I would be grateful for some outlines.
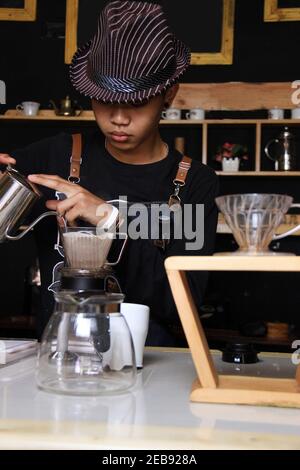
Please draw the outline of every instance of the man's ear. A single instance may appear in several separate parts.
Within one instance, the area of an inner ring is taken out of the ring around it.
[[[176,84],[172,86],[172,87],[168,89],[165,95],[165,106],[168,107],[172,104],[173,100],[174,100],[179,88],[179,84],[177,82]]]

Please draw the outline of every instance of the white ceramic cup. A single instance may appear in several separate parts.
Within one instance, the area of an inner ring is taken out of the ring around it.
[[[205,117],[205,110],[202,108],[192,108],[194,109],[190,109],[186,114],[186,119],[193,120],[203,120]]]
[[[296,108],[292,109],[291,114],[291,118],[294,119],[300,119],[300,107],[298,108]]]
[[[271,119],[284,119],[284,109],[274,108],[268,110],[268,118]]]
[[[30,101],[26,101],[21,103],[16,106],[16,109],[24,114],[24,115],[29,116],[34,116],[38,114],[39,106],[40,108],[40,103]]]
[[[148,333],[149,323],[150,309],[147,305],[128,303],[121,303],[121,312],[125,319],[127,323],[132,336],[133,344],[135,353],[136,361],[136,366],[140,368],[143,367],[143,360],[144,350],[146,339]]]
[[[168,108],[168,109],[163,111],[162,114],[163,119],[176,120],[180,120],[181,118],[181,110],[177,108]]]

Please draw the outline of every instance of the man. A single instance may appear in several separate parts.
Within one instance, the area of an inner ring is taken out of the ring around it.
[[[0,163],[16,163],[20,172],[29,175],[30,181],[42,185],[47,207],[56,210],[72,225],[81,219],[94,225],[98,224],[97,208],[105,202],[125,195],[130,202],[168,201],[174,190],[180,190],[182,205],[191,204],[195,215],[196,204],[204,204],[205,211],[204,232],[204,246],[187,251],[185,236],[160,245],[150,240],[130,239],[120,263],[117,267],[117,274],[127,302],[140,303],[150,306],[151,314],[148,344],[176,346],[182,344],[178,317],[164,269],[164,258],[173,255],[207,255],[213,252],[217,215],[214,199],[218,191],[218,182],[214,171],[197,161],[192,161],[191,165],[182,162],[182,155],[176,151],[171,151],[161,137],[159,131],[159,123],[162,111],[171,104],[178,90],[178,80],[189,65],[191,51],[170,32],[162,7],[158,4],[138,1],[113,1],[106,6],[100,16],[98,30],[94,38],[76,52],[70,69],[71,81],[77,90],[90,98],[99,131],[83,135],[83,149],[80,170],[80,185],[70,182],[70,157],[72,150],[72,136],[63,134],[35,143],[24,149],[14,152],[14,156],[0,155]],[[39,254],[43,291],[44,310],[40,320],[43,328],[52,311],[52,299],[46,289],[51,282],[52,267],[59,261],[58,255],[52,248],[56,240],[56,221],[48,219],[36,227],[36,237]],[[196,272],[189,275],[189,280],[196,302],[201,303],[206,280],[205,274]],[[183,187],[173,185],[180,165],[185,171],[186,181]],[[54,200],[54,191],[62,192],[68,197],[62,201]],[[44,210],[40,203],[38,211]]]

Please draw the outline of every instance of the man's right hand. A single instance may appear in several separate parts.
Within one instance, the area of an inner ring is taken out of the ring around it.
[[[12,164],[12,165],[16,164],[16,160],[13,158],[8,154],[6,154],[0,153],[0,164],[9,165],[7,164]],[[2,172],[0,170],[0,177],[2,176]]]
[[[9,164],[16,164],[16,160],[13,158],[8,154],[0,153],[0,164],[8,165]]]

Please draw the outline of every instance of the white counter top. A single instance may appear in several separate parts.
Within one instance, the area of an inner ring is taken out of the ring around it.
[[[137,384],[132,391],[121,395],[85,398],[55,395],[37,389],[34,380],[35,358],[25,359],[20,363],[0,368],[0,449],[225,449],[300,449],[300,410],[291,409],[227,405],[194,404],[189,402],[189,395],[195,372],[189,351],[154,348],[145,351],[145,368],[139,372]],[[296,371],[289,355],[277,354],[259,355],[263,359],[258,365],[240,366],[222,363],[219,354],[215,353],[214,358],[218,371],[224,373],[231,373],[234,367],[236,373],[247,375],[256,371],[257,375],[292,377]]]

